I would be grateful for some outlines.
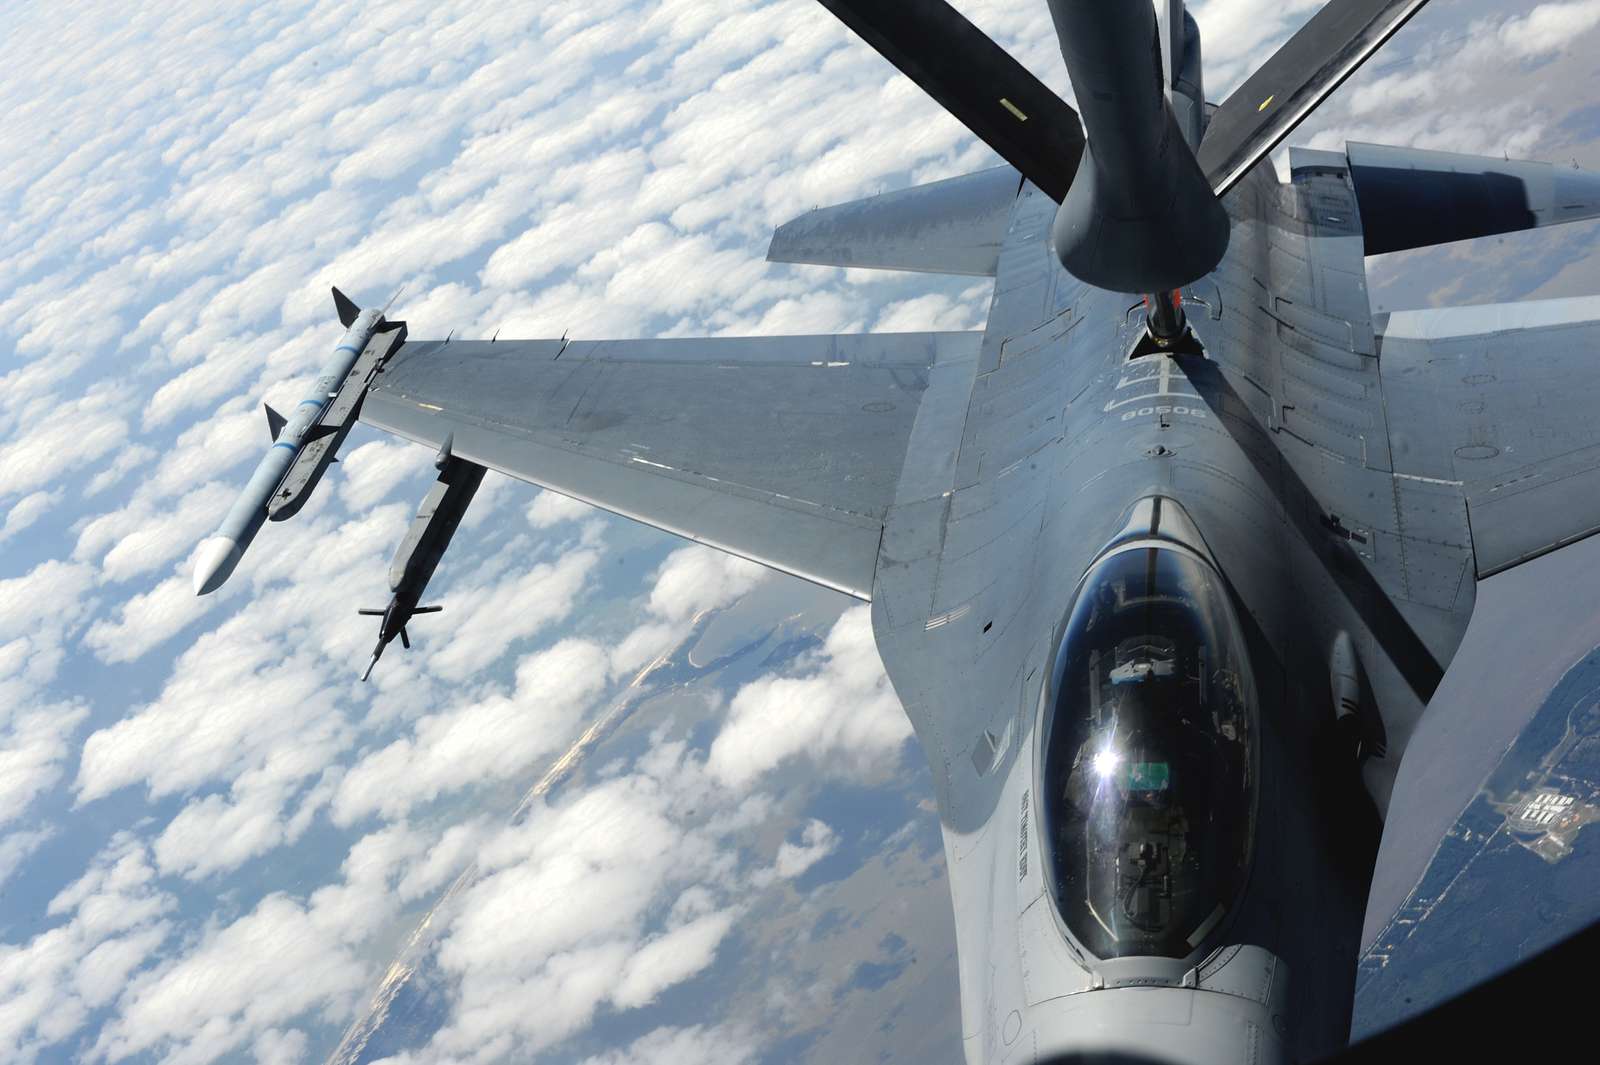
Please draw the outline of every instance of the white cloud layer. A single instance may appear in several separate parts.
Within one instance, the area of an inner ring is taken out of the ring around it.
[[[344,863],[342,880],[314,890],[304,901],[279,893],[268,895],[237,920],[209,927],[198,942],[187,945],[179,956],[136,978],[121,992],[117,1017],[100,1032],[95,1048],[113,1062],[144,1051],[155,1051],[174,1061],[212,1061],[249,1041],[265,1038],[269,1044],[297,1038],[280,1027],[312,1010],[350,1011],[369,985],[374,969],[353,950],[393,915],[398,900],[392,885],[426,842],[402,825],[367,835],[352,847]]]
[[[334,818],[345,824],[373,812],[392,818],[408,813],[415,805],[467,787],[514,779],[567,742],[608,681],[607,656],[597,644],[569,638],[545,650],[524,657],[517,667],[515,683],[510,691],[493,690],[484,697],[419,720],[411,734],[358,761],[340,783],[333,807]]]
[[[97,857],[82,877],[55,896],[48,906],[48,914],[60,922],[22,944],[0,946],[0,1058],[28,1063],[69,1037],[86,1022],[90,1011],[111,1003],[134,971],[149,960],[170,932],[175,900],[156,885],[156,876],[142,845],[129,834],[121,834]]]
[[[431,656],[430,668],[446,680],[463,680],[483,670],[517,642],[531,636],[569,614],[600,557],[597,550],[579,549],[562,556],[554,563],[540,564],[509,578],[497,576],[494,583],[456,590],[451,609],[455,621],[442,648]]]
[[[819,652],[798,676],[764,677],[744,686],[731,701],[728,720],[710,748],[709,769],[718,780],[732,788],[746,788],[763,773],[802,756],[813,759],[824,772],[878,777],[911,735],[910,725],[892,691],[873,642],[869,606],[852,607],[838,619]]]
[[[80,704],[51,704],[13,714],[8,726],[0,734],[0,825],[21,817],[35,797],[60,779],[68,752],[68,739],[88,715],[88,708]]]
[[[838,839],[833,829],[824,822],[813,818],[805,826],[800,843],[796,844],[786,840],[778,849],[774,868],[779,877],[790,879],[798,876],[837,849]]]
[[[1600,0],[1575,0],[1575,2],[1542,4],[1525,16],[1507,19],[1500,27],[1497,34],[1498,41],[1519,57],[1528,58],[1544,55],[1574,46],[1579,39],[1600,24]]]
[[[423,477],[424,471],[432,472],[431,457],[425,449],[403,442],[373,441],[352,450],[341,458],[340,482],[338,489],[341,501],[352,512],[363,511],[386,499],[402,484],[416,484],[415,494],[420,499],[427,487],[431,487],[432,477]]]
[[[747,593],[769,574],[757,564],[702,546],[690,546],[674,551],[658,568],[647,605],[650,617],[625,636],[612,652],[611,668],[618,673],[629,673],[644,666],[674,645],[688,621],[701,612],[725,607]]]
[[[626,1048],[583,1059],[580,1065],[743,1065],[756,1059],[758,1043],[749,1031],[733,1027],[696,1025],[684,1028],[658,1028],[637,1039]]]
[[[683,622],[697,612],[726,605],[749,591],[767,572],[759,565],[705,547],[691,547],[678,550],[666,560],[658,574],[649,602],[651,612],[669,622]]]
[[[4,885],[37,850],[56,835],[55,830],[48,828],[13,831],[0,837],[0,886]]]
[[[7,512],[3,524],[0,528],[0,545],[25,531],[63,500],[64,493],[58,489],[54,491],[36,491],[16,501]]]
[[[594,508],[580,501],[553,491],[545,490],[539,492],[525,512],[529,522],[536,529],[545,530],[567,521],[579,520],[594,513]]]
[[[434,1038],[435,1051],[489,1061],[515,1050],[529,1055],[584,1027],[606,1003],[620,1010],[640,1006],[709,966],[737,916],[723,901],[733,884],[735,864],[718,839],[740,820],[690,820],[695,804],[719,804],[701,767],[678,745],[663,745],[628,775],[597,784],[568,802],[534,810],[524,823],[504,831],[479,852],[480,878],[469,890],[438,954],[442,966],[459,980],[459,1001],[448,1026]],[[681,904],[656,917],[664,902],[676,896]],[[653,921],[665,921],[657,932],[648,931]]]

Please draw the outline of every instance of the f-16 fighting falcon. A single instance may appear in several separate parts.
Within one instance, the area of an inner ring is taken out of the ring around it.
[[[932,769],[953,898],[965,1058],[970,1062],[1284,1062],[1336,1053],[1348,1039],[1354,971],[1381,828],[1398,775],[1428,754],[1409,743],[1472,615],[1476,582],[1600,529],[1600,425],[1591,415],[1600,298],[1373,315],[1363,256],[1600,216],[1600,176],[1571,168],[1350,142],[1343,151],[1289,150],[1286,184],[1267,157],[1284,136],[1422,6],[1423,0],[1333,0],[1219,106],[1205,100],[1200,27],[1179,0],[1048,0],[1078,108],[1069,106],[942,0],[822,0],[823,5],[993,148],[1007,165],[809,213],[776,230],[770,260],[993,277],[991,310],[983,332],[649,340],[408,341],[402,324],[338,301],[348,331],[314,396],[290,422],[200,561],[198,591],[220,584],[263,521],[303,502],[354,417],[440,451],[441,483],[397,556],[379,652],[410,615],[472,492],[447,488],[494,469],[870,602],[877,648]]]

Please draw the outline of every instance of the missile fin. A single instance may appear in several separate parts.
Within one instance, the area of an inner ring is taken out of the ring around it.
[[[335,286],[332,291],[337,313],[342,325],[349,327],[360,314],[360,308]]]
[[[270,436],[275,443],[278,439],[288,419],[268,404],[263,404],[268,423]]]

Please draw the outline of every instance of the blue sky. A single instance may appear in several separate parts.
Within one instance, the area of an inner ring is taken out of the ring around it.
[[[328,286],[378,303],[398,289],[412,336],[600,337],[978,328],[988,287],[962,280],[764,264],[771,228],[810,207],[989,166],[994,157],[810,0],[591,0],[492,5],[429,3],[287,3],[130,10],[126,5],[10,3],[0,20],[0,442],[0,1056],[10,1060],[294,1061],[325,1055],[366,1002],[417,917],[469,862],[482,872],[439,941],[444,1020],[409,1060],[824,1060],[916,988],[905,951],[937,972],[950,947],[939,869],[915,746],[873,650],[864,608],[816,605],[798,584],[491,475],[434,586],[448,612],[415,625],[416,649],[386,655],[370,686],[355,682],[375,634],[354,607],[382,605],[388,557],[431,477],[431,454],[362,429],[301,517],[266,529],[221,594],[195,599],[189,562],[268,441],[261,403],[292,406],[338,336]],[[1600,165],[1600,91],[1592,61],[1600,1],[1433,5],[1294,139],[1323,148],[1356,139]],[[596,756],[580,779],[508,826],[516,797],[597,720],[646,664],[683,642],[695,616],[755,597],[806,605],[807,651],[697,686]],[[1595,292],[1600,278],[1592,232],[1575,228],[1375,260],[1373,302],[1391,307]],[[1218,99],[1318,5],[1304,1],[1214,0],[1200,6],[1210,96]],[[1043,2],[957,4],[1052,85],[1067,89]],[[928,1057],[911,1021],[880,1039],[890,1056]],[[955,998],[935,974],[921,994]]]

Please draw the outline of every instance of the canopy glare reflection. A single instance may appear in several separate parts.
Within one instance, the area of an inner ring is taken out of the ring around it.
[[[1101,958],[1146,955],[1182,957],[1196,951],[1233,905],[1247,874],[1254,810],[1254,696],[1244,641],[1220,578],[1197,554],[1173,544],[1148,542],[1116,549],[1094,566],[1081,584],[1067,621],[1043,709],[1042,812],[1051,892],[1065,926],[1083,948]]]

